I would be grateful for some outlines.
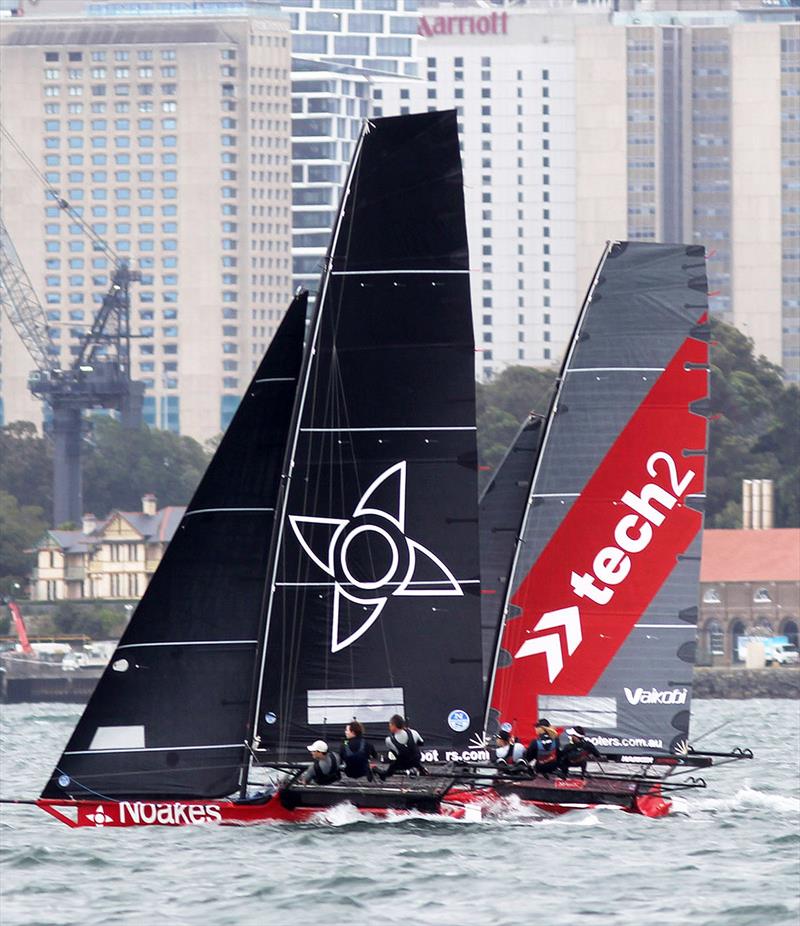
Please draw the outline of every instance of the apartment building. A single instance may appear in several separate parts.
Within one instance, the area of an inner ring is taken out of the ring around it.
[[[305,287],[315,294],[348,166],[364,119],[370,114],[371,83],[377,75],[416,78],[419,69],[416,54],[418,22],[416,0],[282,0],[282,6],[288,13],[292,30],[293,238],[293,285]]]
[[[42,3],[35,15],[3,19],[0,34],[0,106],[4,126],[53,188],[114,252],[143,273],[132,294],[133,377],[145,382],[145,420],[151,425],[207,440],[225,428],[291,297],[290,100],[290,39],[288,18],[274,5],[255,0],[214,0],[131,2],[87,2],[83,14],[57,15],[58,5]],[[54,363],[68,364],[109,283],[109,257],[95,251],[78,223],[72,222],[5,138],[0,149],[0,192],[5,222],[47,314]],[[1,321],[3,418],[41,421],[41,407],[29,396],[25,384],[33,363],[6,318]]]
[[[433,2],[421,4],[418,52],[422,79],[375,81],[373,99],[376,116],[455,106],[460,121],[473,269],[473,300],[477,339],[482,349],[478,373],[487,378],[512,363],[549,364],[561,358],[583,296],[606,239],[694,241],[708,246],[712,310],[753,338],[757,351],[783,367],[788,380],[800,381],[800,7],[784,3],[617,0],[528,0],[526,4],[486,7],[476,3]]]

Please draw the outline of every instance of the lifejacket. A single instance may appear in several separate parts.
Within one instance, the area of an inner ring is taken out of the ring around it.
[[[400,743],[396,738],[395,734],[391,734],[389,738],[392,744],[396,759],[400,767],[413,768],[421,763],[421,751],[410,728],[405,728],[408,738],[407,743]]]
[[[362,737],[355,737],[344,742],[342,752],[345,774],[352,778],[366,777],[371,780],[372,775],[369,763],[369,754],[368,745]],[[352,747],[356,744],[356,749]]]
[[[547,734],[535,739],[535,748],[536,746],[535,759],[538,765],[547,765],[553,763],[557,758],[557,743]]]
[[[315,758],[313,763],[314,769],[314,780],[316,784],[324,785],[333,783],[340,780],[341,774],[339,763],[334,753],[328,753],[328,757],[331,761],[331,765],[330,769],[327,773],[322,770],[321,765],[321,760]]]

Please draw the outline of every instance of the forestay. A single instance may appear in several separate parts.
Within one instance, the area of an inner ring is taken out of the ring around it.
[[[239,783],[251,706],[258,629],[264,594],[268,552],[291,412],[302,355],[307,300],[305,292],[292,302],[132,619],[41,796],[46,797],[215,797],[231,793]]]
[[[345,722],[357,718],[382,734],[392,713],[406,714],[431,750],[462,750],[482,723],[474,362],[467,247],[459,150],[455,112],[374,120],[361,136],[343,198],[312,327],[311,359],[300,387],[296,428],[290,447],[289,478],[267,612],[263,669],[257,709],[257,755],[265,762],[306,755],[305,746],[314,739],[339,739]]]
[[[489,702],[488,726],[509,721],[523,740],[531,736],[537,715],[557,725],[584,724],[604,751],[636,754],[680,749],[687,738],[695,645],[705,467],[708,366],[707,285],[702,247],[617,242],[607,249],[584,305],[560,377],[537,464],[531,476],[529,500],[511,574]]]

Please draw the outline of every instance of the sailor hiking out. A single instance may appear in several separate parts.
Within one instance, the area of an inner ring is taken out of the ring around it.
[[[346,776],[353,779],[365,778],[369,781],[373,780],[372,764],[377,760],[377,753],[373,744],[365,739],[363,726],[359,722],[354,720],[345,726],[345,739],[341,747],[339,757],[341,766]]]
[[[424,741],[420,734],[408,726],[406,721],[400,714],[394,714],[389,721],[389,736],[385,738],[386,747],[394,757],[389,763],[386,769],[377,773],[382,781],[399,771],[413,771],[424,776],[428,773],[421,763],[422,757],[420,747]]]
[[[601,759],[600,754],[595,745],[585,737],[585,731],[583,727],[577,726],[564,731],[568,739],[567,745],[559,750],[558,769],[562,776],[567,777],[570,767],[578,767],[581,777],[585,777],[587,764],[590,758]]]
[[[528,746],[525,755],[525,759],[534,769],[536,773],[549,778],[549,774],[557,771],[559,758],[558,752],[559,740],[558,731],[552,727],[547,719],[542,718],[536,721],[535,732],[535,737]]]
[[[500,729],[496,735],[495,740],[495,762],[499,765],[504,765],[512,766],[520,763],[524,764],[525,754],[525,748],[523,744],[516,741],[516,739],[509,730]]]
[[[302,774],[300,780],[304,784],[328,785],[340,780],[341,776],[340,766],[335,754],[329,752],[328,744],[324,741],[318,740],[306,748],[311,754],[313,760],[311,764]]]

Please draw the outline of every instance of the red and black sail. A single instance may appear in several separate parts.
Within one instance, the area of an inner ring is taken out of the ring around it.
[[[42,797],[214,797],[229,794],[236,788],[246,756],[244,747],[251,711],[251,692],[271,533],[304,339],[307,300],[305,292],[295,298],[251,382],[173,538],[43,792]]]
[[[705,260],[703,247],[630,242],[610,244],[596,273],[563,366],[529,486],[519,543],[515,550],[489,694],[487,724],[511,723],[521,738],[531,737],[536,717],[544,716],[554,725],[584,724],[605,752],[634,753],[675,750],[687,739],[694,656],[707,438],[708,340]]]

